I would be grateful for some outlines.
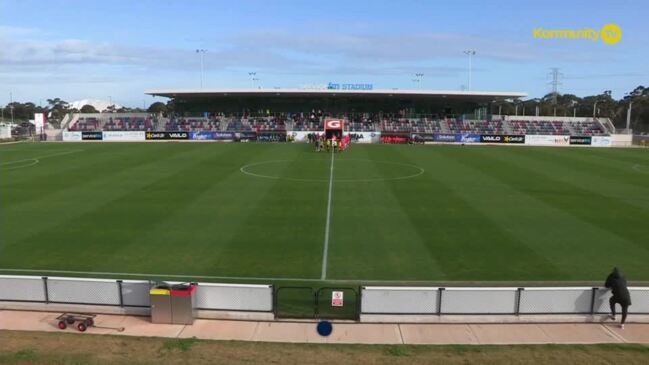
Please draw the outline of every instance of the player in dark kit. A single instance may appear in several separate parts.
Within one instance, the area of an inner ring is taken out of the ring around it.
[[[616,267],[611,274],[610,273],[606,280],[605,287],[611,289],[612,293],[612,296],[609,301],[611,310],[611,319],[615,320],[616,311],[615,306],[616,303],[620,304],[622,309],[622,317],[620,326],[623,330],[627,315],[628,308],[631,304],[630,294],[628,290],[626,280],[622,272]]]

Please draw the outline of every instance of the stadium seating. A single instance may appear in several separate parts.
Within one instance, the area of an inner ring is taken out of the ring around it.
[[[344,129],[351,132],[371,132],[376,131],[377,125],[374,121],[379,119],[377,117],[369,114],[363,115],[355,115],[347,117],[343,116],[345,123]]]
[[[593,121],[589,122],[576,122],[571,124],[572,130],[573,130],[572,134],[575,135],[585,136],[598,135],[602,135],[606,134],[599,123]]]
[[[173,118],[165,124],[164,130],[169,131],[220,131],[220,119],[194,118]]]
[[[448,119],[447,121],[449,129],[452,133],[463,133],[486,134],[504,134],[506,133],[503,121],[499,120],[462,120]]]
[[[292,121],[294,131],[320,131],[324,130],[323,121],[319,118],[306,118],[302,117],[294,116]]]
[[[150,131],[154,130],[154,122],[152,118],[134,117],[130,117],[114,118],[110,117],[108,121],[103,125],[102,129],[108,131]]]
[[[232,118],[228,123],[226,129],[228,131],[238,132],[245,131],[252,131],[253,129],[248,119],[246,119]]]
[[[71,131],[101,131],[102,129],[100,121],[97,118],[91,117],[87,118],[79,118],[77,122],[68,129]]]
[[[259,132],[276,131],[286,131],[286,125],[284,121],[280,119],[272,118],[256,118],[251,120],[250,120],[254,126],[254,129]]]

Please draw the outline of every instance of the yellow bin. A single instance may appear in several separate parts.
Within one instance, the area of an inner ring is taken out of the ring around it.
[[[153,288],[151,289],[150,290],[150,295],[170,295],[170,291],[169,289],[159,288]]]

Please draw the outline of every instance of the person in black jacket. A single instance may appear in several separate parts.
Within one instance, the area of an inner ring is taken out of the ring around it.
[[[611,289],[612,293],[612,296],[609,301],[611,310],[611,319],[615,320],[616,311],[615,306],[616,303],[621,305],[622,311],[622,317],[620,326],[623,330],[627,315],[628,308],[631,304],[631,299],[626,280],[622,272],[615,266],[612,273],[606,279],[605,287]]]

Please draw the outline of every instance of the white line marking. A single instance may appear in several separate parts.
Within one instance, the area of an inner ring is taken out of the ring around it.
[[[28,167],[33,166],[40,163],[40,159],[65,155],[78,152],[84,151],[80,149],[78,150],[68,150],[64,151],[43,156],[39,156],[34,158],[30,158],[18,160],[4,162],[0,163],[0,168],[3,170],[11,170],[15,169]],[[29,164],[12,167],[3,167],[6,166],[21,163],[24,162],[30,162]]]
[[[4,170],[11,170],[15,169],[28,167],[33,166],[41,162],[37,159],[25,159],[23,160],[12,161],[0,164],[0,167]],[[22,165],[10,167],[4,167],[4,166],[16,164],[24,162],[28,162],[31,161],[29,164]]]
[[[329,244],[330,228],[331,213],[332,197],[333,186],[334,164],[334,148],[332,148],[331,157],[330,171],[328,193],[327,215],[326,220],[325,232],[322,263],[321,280],[325,280],[327,273],[328,251]]]

